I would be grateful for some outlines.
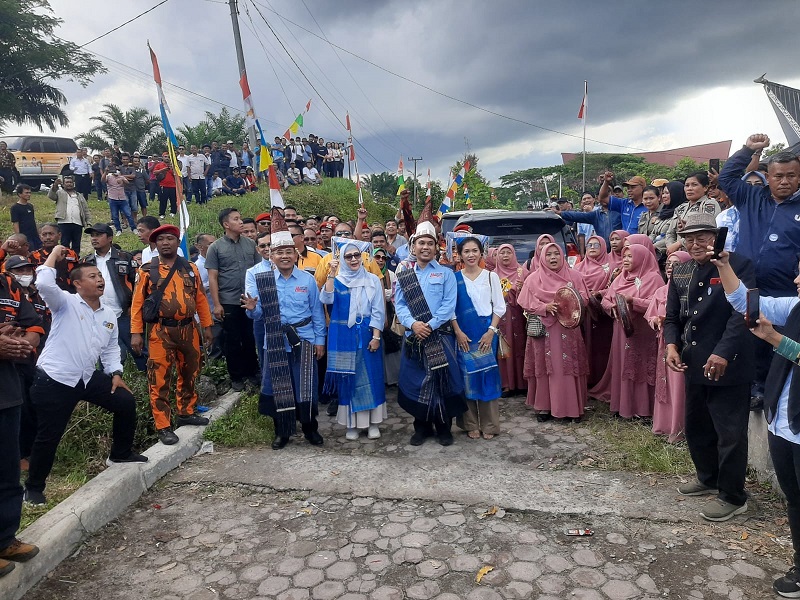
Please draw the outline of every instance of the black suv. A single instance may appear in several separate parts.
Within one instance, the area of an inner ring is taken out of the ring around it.
[[[549,211],[511,211],[499,210],[484,210],[479,213],[473,211],[465,212],[457,221],[457,225],[468,224],[473,232],[491,237],[490,246],[495,247],[508,242],[514,246],[520,264],[526,262],[535,248],[538,237],[543,234],[550,234],[570,258],[579,256],[577,241],[571,229],[559,215]]]

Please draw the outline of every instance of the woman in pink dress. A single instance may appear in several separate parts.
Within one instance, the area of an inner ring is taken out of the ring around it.
[[[648,307],[645,317],[649,325],[658,333],[658,358],[656,366],[655,400],[653,414],[653,433],[667,435],[670,444],[684,439],[683,432],[685,428],[685,393],[684,374],[667,368],[665,360],[665,350],[662,327],[665,318],[667,297],[669,282],[656,291]],[[674,264],[688,262],[692,257],[685,251],[676,251],[666,259],[666,274],[669,281]]]
[[[499,327],[501,333],[510,346],[511,352],[509,357],[497,359],[500,367],[503,398],[520,395],[527,389],[527,382],[524,376],[524,370],[525,350],[527,338],[526,331],[526,321],[522,310],[517,301],[518,295],[528,274],[527,270],[519,264],[514,247],[510,244],[502,244],[493,253],[495,262],[494,271],[500,279],[506,304],[506,312],[500,320]]]
[[[538,237],[535,251],[526,263],[527,268],[529,273],[532,273],[540,267],[540,254],[543,247],[549,243],[555,243],[555,240],[553,236],[549,234],[543,234]]]
[[[611,232],[609,239],[610,250],[608,254],[609,263],[613,274],[613,270],[617,269],[621,270],[622,254],[625,239],[630,235],[628,231],[624,230],[616,230]]]
[[[645,247],[652,251],[657,258],[657,252],[653,243],[649,236],[642,234],[632,234],[624,240],[624,247],[627,247],[633,244],[637,244]]]
[[[624,418],[641,417],[651,417],[653,409],[657,344],[657,337],[643,318],[651,298],[664,284],[654,254],[644,246],[634,244],[624,249],[622,271],[605,292],[602,305],[609,315],[615,306],[617,293],[625,298],[633,324],[634,332],[630,337],[626,337],[622,324],[616,319],[614,323],[611,350],[604,379],[610,376],[610,386],[602,399],[610,402],[610,411]],[[589,392],[596,397],[594,389]]]
[[[573,288],[585,301],[588,296],[588,290],[581,274],[568,266],[561,247],[554,243],[545,245],[540,254],[540,267],[526,279],[517,302],[528,312],[539,316],[546,328],[546,334],[539,338],[527,337],[525,376],[529,381],[527,403],[532,404],[537,413],[537,418],[541,423],[553,417],[570,419],[577,422],[582,418],[587,397],[587,377],[589,370],[584,341],[579,328],[565,329],[556,318],[557,306],[554,301],[557,290],[565,286]]]
[[[586,345],[590,369],[588,380],[588,386],[593,386],[600,380],[605,370],[610,349],[613,327],[613,320],[603,312],[594,315],[590,312],[585,318],[582,326]],[[584,277],[586,285],[591,295],[600,296],[609,284],[611,269],[604,239],[594,234],[586,240],[586,255],[582,261],[576,264],[575,270],[581,273]]]

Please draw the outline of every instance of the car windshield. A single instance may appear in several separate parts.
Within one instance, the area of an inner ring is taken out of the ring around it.
[[[8,150],[13,151],[20,151],[22,144],[24,138],[20,137],[4,136],[0,137],[0,141],[5,141],[8,147]]]
[[[564,223],[559,219],[544,217],[540,218],[529,213],[522,213],[521,217],[512,213],[494,218],[476,219],[469,222],[474,232],[490,236],[490,247],[497,247],[502,244],[509,243],[513,245],[520,263],[527,261],[531,253],[535,248],[539,236],[546,233],[552,235],[558,244],[565,250],[565,241],[563,231]]]
[[[521,265],[530,258],[531,254],[535,249],[538,236],[533,237],[529,235],[521,235],[499,236],[491,236],[490,241],[490,247],[496,248],[503,244],[510,244],[514,247],[518,261]],[[559,231],[551,234],[564,251],[565,245],[562,233]]]

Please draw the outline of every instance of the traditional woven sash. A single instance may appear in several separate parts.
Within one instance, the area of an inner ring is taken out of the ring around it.
[[[672,280],[679,295],[681,308],[681,314],[684,318],[689,316],[689,299],[688,297],[691,280],[696,268],[697,263],[693,260],[686,263],[678,263],[673,266]]]
[[[441,384],[443,384],[442,378],[434,377],[434,371],[448,367],[449,363],[442,344],[441,333],[437,330],[433,330],[430,336],[424,340],[416,339],[415,343],[421,344],[423,364],[427,374],[421,388],[419,401],[429,405],[438,386],[440,395],[442,391]],[[408,307],[415,320],[427,323],[432,319],[432,314],[420,286],[414,268],[401,271],[396,277],[401,288]]]
[[[274,400],[278,417],[275,421],[276,436],[287,437],[294,431],[295,413],[295,399],[286,349],[274,272],[270,270],[255,275],[256,283],[262,310],[265,327],[266,358],[270,375]]]

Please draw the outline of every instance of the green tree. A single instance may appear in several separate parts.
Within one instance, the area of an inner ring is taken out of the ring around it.
[[[233,140],[237,146],[247,138],[247,132],[245,124],[245,117],[239,114],[233,114],[224,106],[218,115],[211,112],[205,112],[205,121],[208,127],[208,133],[211,138],[203,140],[199,143],[209,143],[216,140],[223,144],[228,140]]]
[[[1,0],[0,5],[0,56],[4,57],[0,78],[0,132],[4,131],[7,121],[20,125],[32,123],[42,130],[45,125],[52,130],[58,125],[67,127],[69,120],[62,107],[67,101],[66,96],[51,83],[64,79],[76,81],[84,86],[91,82],[94,75],[105,71],[100,62],[81,50],[76,44],[54,37],[53,30],[63,22],[52,15],[52,11],[47,0]]]
[[[212,132],[208,122],[204,120],[193,126],[185,124],[176,128],[176,136],[180,143],[184,144],[188,149],[191,145],[195,145],[201,149],[203,144],[210,143],[218,138],[215,132]]]
[[[398,187],[397,178],[396,174],[385,172],[361,176],[362,185],[367,192],[371,195],[374,200],[382,198],[391,198],[395,197]]]
[[[131,152],[149,149],[153,152],[159,150],[154,147],[154,139],[161,127],[161,118],[142,108],[135,107],[123,112],[116,104],[104,104],[100,114],[90,119],[98,123],[88,132],[80,134],[77,137],[81,145],[97,150],[112,146],[115,141],[123,150]]]
[[[764,150],[763,154],[763,158],[768,158],[775,154],[786,150],[786,143],[779,142],[772,145],[768,148]]]

